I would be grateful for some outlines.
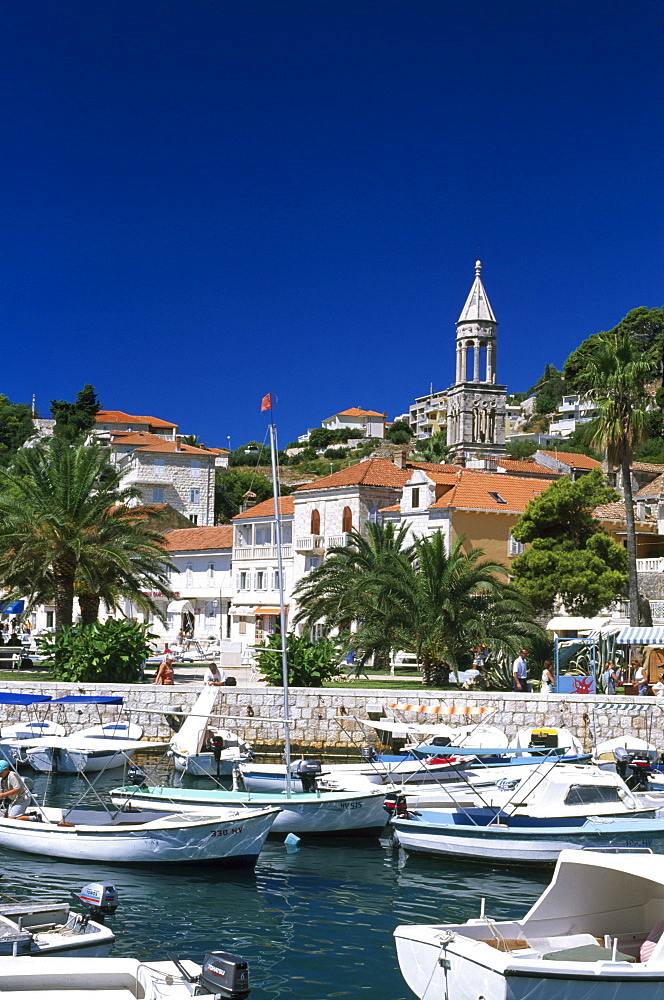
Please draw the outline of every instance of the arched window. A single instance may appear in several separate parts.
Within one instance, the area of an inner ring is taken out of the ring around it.
[[[313,535],[320,535],[320,515],[319,510],[315,509],[311,511],[311,516],[310,533]]]
[[[352,513],[350,507],[345,507],[343,511],[342,520],[342,532],[346,533],[352,531]]]

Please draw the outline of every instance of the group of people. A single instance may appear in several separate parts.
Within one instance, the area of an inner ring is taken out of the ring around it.
[[[527,649],[523,648],[513,663],[513,690],[516,692],[526,693],[531,691],[532,689],[528,679],[528,657],[529,653]],[[543,665],[540,689],[541,693],[547,694],[555,692],[555,677],[553,669],[553,664],[551,660],[544,660]]]
[[[160,663],[153,684],[164,685],[170,686],[174,684],[174,655],[167,646],[164,651],[163,659]],[[212,662],[207,667],[203,677],[203,683],[206,685],[220,686],[225,684],[226,678],[225,672]]]

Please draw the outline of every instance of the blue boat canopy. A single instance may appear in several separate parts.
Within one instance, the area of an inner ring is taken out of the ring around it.
[[[664,645],[664,626],[636,627],[624,627],[616,636],[617,644]]]
[[[51,695],[46,695],[28,694],[5,692],[0,692],[0,704],[27,706],[36,703],[51,701]]]
[[[53,699],[53,704],[66,703],[74,704],[76,703],[81,704],[85,703],[90,704],[122,704],[124,699],[120,696],[81,695],[69,695]]]

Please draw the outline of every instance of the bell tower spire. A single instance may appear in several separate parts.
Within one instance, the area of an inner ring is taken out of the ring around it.
[[[455,459],[504,455],[506,402],[506,386],[496,385],[496,370],[497,322],[481,278],[482,264],[478,259],[475,265],[475,278],[456,325],[456,381],[448,391],[447,440]]]

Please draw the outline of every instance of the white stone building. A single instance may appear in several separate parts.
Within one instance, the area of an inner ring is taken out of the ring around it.
[[[357,432],[357,437],[384,439],[385,435],[386,423],[386,414],[357,408],[351,408],[333,415],[321,422],[321,427],[329,431],[346,430]],[[309,428],[307,433],[298,437],[299,443],[305,443],[309,440],[310,434],[313,428]]]
[[[562,438],[568,438],[578,427],[590,422],[597,417],[598,413],[592,402],[577,394],[564,396],[550,422],[549,433]]]

